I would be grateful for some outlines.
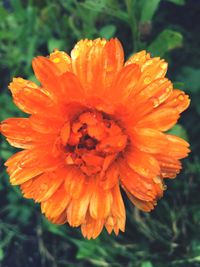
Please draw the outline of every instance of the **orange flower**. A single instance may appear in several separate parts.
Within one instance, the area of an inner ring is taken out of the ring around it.
[[[177,122],[180,113],[188,107],[190,98],[181,91],[173,88],[172,84],[165,76],[167,69],[167,63],[159,58],[151,58],[149,53],[144,51],[137,53],[124,63],[124,56],[122,46],[116,38],[109,41],[102,39],[93,40],[80,40],[71,52],[71,57],[65,53],[57,50],[48,57],[38,57],[33,60],[33,68],[36,76],[40,82],[41,86],[21,78],[14,78],[9,87],[12,93],[15,104],[23,111],[31,115],[27,118],[13,118],[2,121],[1,130],[10,144],[23,150],[11,157],[6,163],[11,183],[20,186],[24,196],[41,203],[41,210],[52,223],[61,224],[67,222],[74,227],[80,226],[84,237],[95,238],[99,235],[104,226],[110,234],[113,230],[117,235],[119,230],[124,231],[125,225],[125,210],[120,190],[120,185],[132,202],[140,209],[147,212],[153,209],[158,198],[162,197],[165,187],[164,178],[174,178],[181,169],[180,159],[186,157],[189,151],[187,142],[178,137],[163,133],[168,130]]]

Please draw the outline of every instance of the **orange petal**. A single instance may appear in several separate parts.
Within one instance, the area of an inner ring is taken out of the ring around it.
[[[190,151],[189,146],[189,144],[184,140],[183,139],[176,136],[167,134],[168,135],[165,135],[168,141],[167,151],[166,149],[165,154],[165,155],[169,156],[170,154],[172,158],[179,159],[186,157]]]
[[[130,193],[134,195],[135,197],[144,201],[151,201],[155,199],[157,197],[162,195],[163,187],[162,189],[162,184],[160,184],[160,188],[158,188],[157,183],[153,181],[155,180],[153,178],[149,179],[142,177],[135,172],[128,166],[124,160],[123,161],[119,161],[120,179],[121,182],[123,187],[127,189]]]
[[[32,82],[21,78],[13,78],[13,81],[10,83],[9,88],[11,90],[14,101],[17,106],[23,111],[30,114],[45,113],[50,113],[53,107],[54,112],[53,116],[60,115],[60,113],[58,109],[55,105],[53,101],[48,95],[47,93]]]
[[[88,209],[92,193],[92,192],[94,189],[94,182],[91,180],[84,184],[84,190],[81,195],[80,198],[76,198],[72,199],[69,206],[67,210],[67,218],[70,225],[76,227],[74,226],[78,226],[81,224],[85,221],[85,217]]]
[[[1,132],[6,138],[9,143],[14,146],[20,148],[32,148],[38,145],[50,144],[54,141],[55,137],[54,135],[45,135],[37,132],[33,130],[30,123],[30,119],[26,118],[9,118],[11,119],[4,120],[1,124],[0,126]]]
[[[112,188],[113,187],[118,183],[119,173],[117,164],[115,162],[110,166],[109,167],[102,179],[100,181],[100,185],[103,189],[107,190]]]
[[[156,155],[154,155],[158,162],[159,162],[161,174],[161,177],[166,178],[170,178],[172,179],[176,177],[176,176],[180,171],[182,167],[181,164],[181,162],[170,155],[160,154]]]
[[[160,171],[159,163],[157,161],[154,157],[146,153],[136,149],[132,149],[131,151],[127,151],[124,156],[130,168],[140,175],[147,178],[154,178],[154,177],[159,175]]]
[[[164,78],[162,78],[154,81],[144,88],[140,90],[140,92],[133,91],[134,94],[127,100],[126,106],[131,108],[129,112],[129,116],[126,116],[123,120],[127,128],[134,125],[142,119],[148,114],[159,108],[162,103],[171,95],[173,87],[172,86],[171,82]]]
[[[81,171],[76,168],[72,168],[74,167],[70,168],[65,178],[65,186],[66,192],[70,195],[72,199],[75,199],[80,198],[84,188],[85,184],[85,176]]]
[[[110,96],[107,96],[114,101],[120,101],[120,102],[129,97],[130,94],[131,96],[132,91],[134,91],[136,85],[141,75],[141,72],[139,66],[135,64],[130,64],[122,69],[118,74],[110,92]]]
[[[100,219],[94,220],[88,213],[87,215],[84,223],[82,223],[81,228],[82,233],[85,238],[89,239],[93,238],[94,239],[100,234],[103,228],[104,222],[104,220]]]
[[[62,212],[64,213],[59,214],[59,215],[52,218],[51,217],[47,218],[49,217],[46,218],[49,219],[52,223],[60,225],[65,224],[67,222],[66,211]]]
[[[115,234],[117,235],[119,232],[120,229],[123,233],[125,230],[125,222],[126,218],[125,209],[119,186],[118,184],[112,189],[113,201],[111,211],[105,222],[105,226],[109,234],[114,230]]]
[[[144,128],[144,127],[148,128],[152,128],[161,131],[166,131],[170,129],[173,125],[175,125],[179,117],[179,113],[175,110],[171,108],[163,108],[156,109],[151,112],[151,113],[147,115],[139,121],[136,125],[136,127]]]
[[[58,101],[58,99],[62,99],[63,96],[61,95],[60,90],[60,71],[54,63],[49,59],[45,57],[40,56],[33,59],[32,64],[34,71],[35,75],[37,78],[41,83],[43,87],[49,94],[52,99],[57,103]]]
[[[145,62],[147,62],[150,58],[150,53],[148,53],[144,50],[142,51],[141,51],[137,53],[136,53],[129,58],[125,63],[125,67],[126,66],[130,64],[137,64],[141,67],[143,66]]]
[[[167,149],[168,149],[168,143],[169,143],[167,138],[166,135],[154,129],[148,128],[135,128],[131,133],[131,137],[130,135],[131,141],[133,146],[144,152],[148,153],[157,154],[161,153]]]
[[[10,182],[14,185],[22,184],[23,183],[40,174],[41,174],[46,171],[51,171],[55,169],[60,165],[62,164],[62,159],[53,157],[49,154],[49,150],[47,148],[45,151],[36,149],[32,150],[25,150],[17,153],[7,160],[5,164],[8,167],[7,170],[10,175]]]
[[[47,200],[41,203],[41,209],[42,213],[44,213],[49,220],[53,220],[62,214],[66,209],[70,201],[70,197],[66,192],[64,186],[65,185],[61,185],[59,189]]]
[[[117,73],[122,67],[123,61],[123,50],[120,43],[117,39],[112,39],[108,42],[104,39],[97,39],[93,41],[87,39],[79,41],[71,52],[73,72],[77,75],[87,95],[92,95],[94,94],[100,96],[104,95],[106,90],[111,86],[111,84]]]
[[[163,104],[160,108],[164,108],[167,107],[175,109],[180,113],[187,109],[190,103],[190,100],[188,95],[186,95],[183,91],[176,89],[174,90],[173,90],[171,95],[169,97]]]
[[[112,195],[110,190],[103,190],[99,184],[97,183],[91,197],[90,204],[89,208],[90,216],[95,219],[103,219],[107,217],[110,211],[113,199],[112,200]],[[98,177],[97,179],[99,179]]]
[[[137,53],[130,58],[125,64],[126,65],[134,64],[138,64],[140,67],[142,73],[140,79],[139,79],[134,91],[133,94],[134,95],[153,81],[157,79],[165,77],[165,75],[167,71],[168,64],[163,60],[158,57],[152,58],[150,58],[150,54],[146,53],[146,51],[142,51],[138,53]]]
[[[125,191],[126,193],[131,202],[139,209],[145,212],[149,212],[153,210],[157,204],[156,201],[143,201],[135,197],[135,196],[131,194],[126,190]]]
[[[28,198],[32,198],[37,202],[45,201],[46,200],[51,197],[64,181],[64,171],[59,169],[53,172],[48,172],[41,175],[33,179],[22,184],[20,187],[24,195],[24,197]]]
[[[39,115],[33,115],[29,117],[31,128],[37,132],[44,134],[53,135],[55,134],[56,136],[59,134],[60,130],[64,124],[65,122],[65,118],[61,117],[56,118],[48,117],[49,118]]]

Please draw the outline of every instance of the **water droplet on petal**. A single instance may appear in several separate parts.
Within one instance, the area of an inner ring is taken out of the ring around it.
[[[158,98],[153,98],[155,97],[151,98],[153,105],[153,107],[155,107],[159,106],[160,102]]]
[[[164,62],[159,66],[163,69],[166,69],[168,64],[165,62]]]
[[[184,100],[184,95],[182,94],[181,93],[178,97],[179,100],[182,101]]]
[[[150,76],[146,76],[144,79],[144,82],[147,86],[147,84],[151,83],[152,79]]]
[[[158,176],[157,176],[153,178],[153,180],[156,184],[160,184],[162,181],[160,177]]]

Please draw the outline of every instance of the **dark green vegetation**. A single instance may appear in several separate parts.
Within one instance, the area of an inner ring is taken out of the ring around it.
[[[173,133],[190,140],[192,152],[184,162],[184,169],[177,179],[167,181],[168,188],[163,199],[159,201],[157,209],[148,215],[134,208],[126,198],[127,218],[126,233],[120,233],[118,237],[103,232],[98,239],[89,241],[83,239],[78,229],[73,229],[66,226],[56,226],[51,224],[41,215],[39,207],[30,200],[24,199],[17,187],[11,187],[3,163],[14,151],[1,136],[0,147],[0,267],[56,267],[109,266],[118,267],[122,266],[133,267],[195,267],[200,266],[200,136],[200,25],[199,21],[200,7],[200,0],[85,0],[80,1],[72,0],[29,0],[0,0],[0,119],[17,116],[25,116],[13,105],[7,86],[13,76],[20,76],[34,80],[31,65],[32,58],[37,55],[46,55],[55,48],[70,51],[77,40],[84,38],[95,38],[101,36],[107,38],[116,36],[122,41],[127,56],[142,49],[147,49],[153,54],[165,58],[169,63],[168,77],[174,81],[177,87],[186,91],[192,98],[191,106],[184,114],[178,125],[173,129]]]

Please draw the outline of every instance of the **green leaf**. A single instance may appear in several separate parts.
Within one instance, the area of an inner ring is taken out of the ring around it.
[[[199,80],[200,74],[200,69],[198,69],[190,67],[184,67],[181,72],[179,76],[178,74],[178,79],[184,82],[185,88],[187,88],[188,91],[194,93],[199,93],[200,87],[200,78]]]
[[[94,11],[95,11],[99,13],[101,12],[107,14],[111,16],[116,17],[126,22],[129,22],[129,18],[127,13],[123,11],[116,6],[110,5],[109,6],[108,1],[104,0],[87,0],[84,2],[79,4],[83,7]]]
[[[115,35],[116,30],[116,26],[111,24],[109,25],[107,25],[101,28],[99,33],[101,37],[108,39],[109,39]]]
[[[143,0],[142,3],[141,17],[140,19],[141,23],[145,23],[146,22],[151,21],[155,13],[159,6],[160,2],[160,0],[150,0],[152,1],[147,0]]]
[[[146,261],[142,263],[141,267],[153,267],[152,263],[150,261]]]
[[[4,252],[2,248],[0,246],[0,261],[2,261],[4,257]]]
[[[186,131],[180,124],[176,124],[172,129],[167,132],[169,134],[175,135],[181,138],[182,138],[187,141],[188,140],[188,136]]]
[[[184,5],[185,4],[185,0],[166,0],[168,1],[178,5]]]
[[[3,22],[6,18],[8,16],[8,12],[7,11],[4,7],[0,5],[0,21],[2,21]]]
[[[154,56],[164,56],[165,53],[171,50],[182,46],[183,41],[183,37],[181,33],[169,29],[165,29],[167,30],[162,31],[157,37],[150,45],[148,48],[148,49],[153,55]]]

